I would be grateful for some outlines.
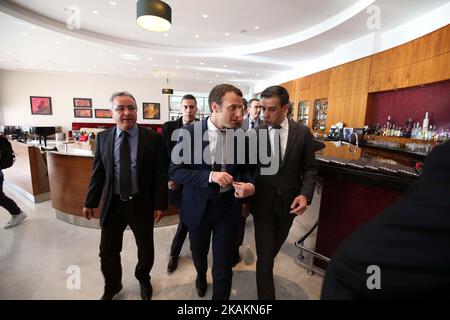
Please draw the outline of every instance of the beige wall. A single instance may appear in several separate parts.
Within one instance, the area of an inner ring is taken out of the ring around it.
[[[109,75],[69,74],[59,74],[15,71],[0,70],[0,124],[7,125],[36,126],[62,126],[64,131],[71,130],[71,122],[112,122],[112,119],[84,118],[74,118],[73,109],[73,97],[92,98],[93,109],[97,108],[101,109],[108,108],[110,94],[116,91],[125,90],[133,94],[137,101],[139,109],[138,123],[160,124],[168,120],[168,97],[161,94],[161,90],[166,84],[164,79],[140,79]],[[53,115],[31,115],[30,96],[52,96],[52,103]],[[142,102],[161,102],[161,120],[142,120]],[[170,86],[176,90],[187,91],[209,92],[213,85],[170,81]]]

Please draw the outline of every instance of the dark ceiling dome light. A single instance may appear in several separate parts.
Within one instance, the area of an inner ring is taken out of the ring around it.
[[[162,1],[158,0],[139,0],[137,3],[137,24],[141,27],[149,31],[162,32],[168,31],[171,27],[171,23],[172,13],[171,7],[166,3]]]

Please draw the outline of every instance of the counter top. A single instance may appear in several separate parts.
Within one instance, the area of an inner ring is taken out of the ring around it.
[[[89,145],[89,142],[71,141],[70,142],[64,141],[65,142],[59,141],[47,141],[47,148],[35,141],[29,141],[26,145],[35,146],[42,149],[40,151],[46,151],[63,155],[71,156],[94,157],[94,155]]]

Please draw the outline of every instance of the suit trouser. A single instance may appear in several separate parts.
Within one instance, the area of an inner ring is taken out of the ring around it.
[[[263,300],[275,300],[275,292],[273,274],[274,260],[286,239],[289,233],[293,220],[296,217],[288,212],[282,212],[282,206],[281,197],[275,196],[270,208],[265,216],[260,217],[255,213],[254,218],[255,236],[255,240],[257,256],[256,273],[257,283],[258,299]]]
[[[208,267],[207,256],[209,251],[211,236],[212,233],[213,266],[212,268],[213,286],[213,291],[212,300],[228,300],[230,295],[232,280],[232,264],[234,247],[234,216],[236,212],[233,208],[233,204],[235,200],[233,190],[220,195],[219,199],[213,203],[208,202],[205,212],[199,226],[195,229],[189,231],[193,261],[199,277],[206,277]]]
[[[236,217],[235,222],[235,246],[234,257],[233,257],[235,261],[239,258],[239,248],[243,243],[244,238],[245,234],[246,220],[247,218],[242,216],[240,208],[239,207],[238,213],[238,217]]]
[[[2,173],[0,173],[0,206],[4,207],[11,215],[16,215],[20,214],[21,210],[14,201],[5,195],[3,191],[3,186],[4,178]]]
[[[187,227],[181,222],[178,225],[176,233],[173,239],[171,247],[170,256],[174,256],[178,257],[181,251],[183,245],[185,241],[188,231]]]
[[[122,274],[120,254],[122,250],[123,233],[127,226],[129,225],[135,237],[136,244],[138,249],[138,262],[135,269],[135,276],[139,282],[146,284],[150,282],[150,272],[153,265],[154,259],[153,228],[154,220],[153,212],[146,211],[144,215],[143,211],[138,209],[138,203],[136,198],[128,201],[121,201],[118,196],[113,194],[109,211],[102,226],[101,233],[100,253],[101,263],[101,269],[105,279],[105,292],[115,291],[120,287]]]

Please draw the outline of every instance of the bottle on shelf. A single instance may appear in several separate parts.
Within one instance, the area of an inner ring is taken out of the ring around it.
[[[412,133],[413,125],[412,118],[408,118],[407,122],[406,120],[404,131],[402,136],[408,138],[410,138]]]
[[[426,112],[425,118],[424,118],[422,126],[423,130],[427,131],[426,130],[428,129],[429,125],[429,123],[428,112]]]
[[[389,114],[386,125],[388,129],[389,127],[390,129],[391,123],[391,118]]]

